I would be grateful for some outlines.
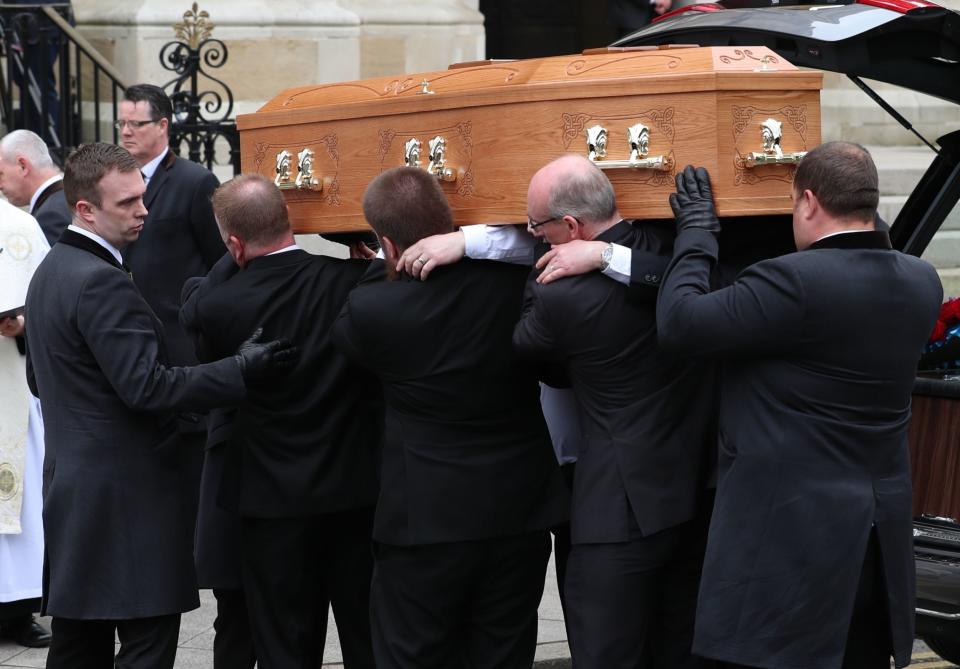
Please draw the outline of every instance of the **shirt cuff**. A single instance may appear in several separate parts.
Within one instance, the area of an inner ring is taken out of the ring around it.
[[[534,248],[537,240],[521,226],[515,225],[471,225],[461,227],[460,231],[464,234],[465,250],[465,256],[474,259],[496,260],[523,265],[532,265],[534,261]]]
[[[488,226],[480,224],[481,225],[468,225],[460,227],[460,232],[464,235],[465,247],[465,257],[476,259],[485,259],[485,250],[487,246],[486,235],[486,230]]]
[[[601,271],[603,274],[625,285],[629,285],[631,278],[632,251],[630,248],[616,244],[612,244],[613,250],[612,258],[607,268]]]

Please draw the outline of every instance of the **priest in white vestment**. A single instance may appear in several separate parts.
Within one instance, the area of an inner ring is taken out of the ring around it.
[[[42,572],[44,552],[41,491],[44,450],[43,426],[39,400],[30,394],[26,380],[23,329],[28,316],[21,314],[30,277],[50,247],[34,217],[0,199],[0,345],[0,638],[33,647],[49,646],[50,636],[35,620],[32,614],[39,610],[42,591]]]

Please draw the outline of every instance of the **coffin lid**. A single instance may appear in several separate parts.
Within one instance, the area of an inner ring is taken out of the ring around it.
[[[531,101],[625,96],[638,94],[727,90],[796,90],[819,89],[823,80],[820,73],[802,71],[766,47],[751,48],[671,46],[663,47],[612,48],[576,55],[515,61],[498,61],[452,66],[447,70],[294,88],[284,91],[266,103],[257,113],[238,116],[238,128],[243,130],[293,124]],[[684,49],[683,58],[677,56],[676,49]],[[431,93],[423,93],[424,82]],[[789,71],[789,85],[783,80]]]

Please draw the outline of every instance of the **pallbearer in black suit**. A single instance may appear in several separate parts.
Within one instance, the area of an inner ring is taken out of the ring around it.
[[[415,168],[395,168],[382,173],[369,186],[363,201],[365,216],[378,235],[387,262],[376,261],[366,279],[352,293],[334,329],[334,340],[352,359],[371,368],[383,382],[386,405],[386,438],[374,530],[376,561],[370,604],[377,669],[529,668],[534,658],[538,611],[550,547],[547,528],[565,519],[567,496],[540,409],[537,377],[514,354],[509,340],[520,311],[526,268],[468,259],[435,270],[426,283],[392,271],[404,249],[423,237],[453,230],[452,212],[434,176]]]
[[[62,174],[52,160],[47,146],[39,136],[28,130],[15,130],[4,137],[0,143],[0,189],[10,202],[19,207],[29,206],[29,212],[39,223],[48,242],[52,246],[71,222],[72,212],[67,204],[63,189]]]
[[[897,667],[910,663],[914,615],[914,572],[907,431],[917,360],[937,316],[943,292],[936,271],[924,261],[892,250],[887,233],[873,229],[879,193],[877,171],[866,149],[839,141],[815,148],[803,160],[795,173],[793,224],[797,252],[755,264],[742,272],[732,286],[711,293],[707,278],[717,258],[717,222],[706,170],[687,168],[677,178],[677,192],[671,199],[679,227],[675,251],[657,304],[660,343],[672,351],[723,358],[718,488],[699,597],[694,652],[726,662],[772,669],[888,669],[892,654]]]
[[[544,284],[528,282],[523,315],[512,338],[520,354],[535,361],[562,365],[568,374],[581,412],[582,436],[571,509],[571,548],[566,580],[568,626],[573,662],[581,669],[700,667],[703,662],[690,654],[697,584],[705,541],[709,501],[708,484],[715,441],[712,369],[665,353],[658,345],[653,301],[631,300],[629,287],[593,272]],[[620,244],[636,251],[669,254],[670,246],[657,229],[624,221],[619,215],[612,186],[605,175],[584,157],[566,156],[547,165],[531,179],[526,207],[531,220],[544,222],[541,227],[548,242],[578,239]]]
[[[121,144],[137,159],[146,184],[144,203],[149,212],[138,240],[123,248],[123,257],[140,292],[162,323],[169,357],[174,365],[192,365],[197,363],[193,343],[180,326],[179,313],[181,292],[186,279],[205,275],[225,251],[213,214],[210,199],[219,182],[211,172],[200,165],[176,156],[169,144],[170,126],[174,119],[171,100],[161,88],[146,83],[128,86],[119,105],[117,127]],[[204,414],[185,413],[180,416],[179,428],[189,447],[183,449],[184,469],[191,480],[185,488],[187,505],[197,511],[206,427]]]
[[[235,348],[249,330],[262,324],[266,338],[282,333],[300,348],[300,364],[281,384],[251,385],[244,403],[238,408],[226,449],[238,449],[241,457],[237,489],[242,520],[243,585],[250,613],[258,665],[263,669],[313,669],[321,663],[328,606],[333,605],[346,668],[373,668],[369,627],[369,588],[372,569],[371,531],[377,492],[378,456],[383,434],[381,389],[375,377],[351,363],[331,344],[330,329],[351,291],[369,265],[369,261],[336,259],[308,254],[295,245],[282,195],[273,183],[257,175],[241,175],[217,190],[212,203],[228,252],[202,281],[189,287],[182,312],[184,324],[197,335],[201,359],[214,359]]]
[[[136,669],[160,669],[173,667],[181,612],[199,607],[192,555],[192,517],[183,504],[184,474],[179,456],[183,445],[173,412],[238,404],[246,394],[246,385],[277,367],[295,363],[294,349],[276,342],[261,344],[248,340],[221,360],[196,367],[169,366],[161,326],[121,263],[119,248],[138,237],[146,214],[143,202],[144,183],[135,160],[125,149],[105,143],[81,146],[67,161],[64,181],[67,198],[77,215],[32,277],[26,300],[28,368],[35,373],[32,389],[40,398],[45,424],[43,523],[46,543],[44,574],[44,610],[53,617],[53,638],[46,665],[51,669],[98,669],[114,665],[115,633],[121,642],[115,666]]]

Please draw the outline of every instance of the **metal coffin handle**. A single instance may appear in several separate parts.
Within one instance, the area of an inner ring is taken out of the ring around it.
[[[773,118],[769,118],[760,124],[762,151],[749,153],[745,160],[745,166],[750,169],[758,166],[783,164],[794,165],[798,164],[807,153],[806,151],[799,152],[785,153],[781,150],[782,128],[782,123]]]
[[[304,148],[297,155],[297,177],[293,177],[291,171],[292,155],[287,149],[277,153],[274,184],[281,190],[306,190],[318,192],[323,190],[323,180],[314,175],[313,167],[314,152],[308,148]]]
[[[446,164],[446,140],[443,136],[437,135],[428,142],[429,156],[429,163],[424,169],[441,181],[448,182],[453,182],[457,180],[457,169]],[[404,160],[406,166],[420,168],[422,144],[417,138],[411,138],[406,142]]]
[[[637,123],[627,129],[628,142],[630,149],[630,157],[625,160],[606,160],[608,131],[603,126],[597,125],[586,128],[587,156],[601,170],[625,169],[648,169],[658,171],[670,171],[673,167],[671,158],[661,155],[648,158],[650,133],[648,127],[641,123]]]

